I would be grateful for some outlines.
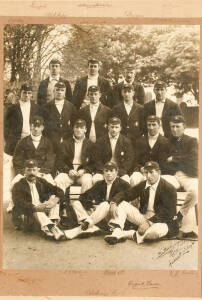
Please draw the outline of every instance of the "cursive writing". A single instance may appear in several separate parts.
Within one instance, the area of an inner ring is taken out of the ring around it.
[[[142,281],[138,280],[136,281],[130,281],[128,282],[128,286],[132,288],[133,289],[158,289],[160,286],[160,284],[151,280]]]

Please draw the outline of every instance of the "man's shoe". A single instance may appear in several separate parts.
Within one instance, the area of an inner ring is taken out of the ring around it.
[[[127,239],[123,236],[123,231],[119,228],[115,228],[112,233],[111,235],[106,235],[104,238],[104,239],[108,244],[113,245],[120,242],[123,242]]]
[[[55,240],[59,241],[60,240],[64,240],[65,236],[64,238],[64,234],[57,226],[53,226],[50,230],[53,235]]]
[[[53,238],[55,236],[53,234],[48,227],[49,226],[45,226],[41,229],[42,231],[45,235],[45,236],[51,238],[49,237]]]
[[[190,232],[185,232],[179,231],[179,234],[175,237],[179,240],[184,240],[197,241],[198,239],[198,234],[192,231]]]
[[[81,231],[78,235],[77,237],[80,238],[87,238],[93,235],[95,235],[101,232],[101,229],[98,227],[94,225],[94,226],[91,227],[84,231],[85,230],[81,230]]]
[[[81,226],[78,226],[74,228],[69,230],[64,230],[64,232],[66,239],[71,240],[77,237],[81,232],[82,231]]]
[[[87,230],[89,226],[89,222],[85,221],[83,221],[81,225],[81,229],[84,231],[86,231]]]

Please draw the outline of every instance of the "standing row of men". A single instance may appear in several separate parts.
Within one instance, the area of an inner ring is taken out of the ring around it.
[[[99,85],[101,78],[93,76],[99,68],[95,61],[90,61],[89,66],[89,75],[84,81],[78,80],[75,86],[78,92],[73,104],[65,99],[71,96],[68,82],[57,78],[40,84],[39,90],[41,96],[45,89],[50,96],[53,92],[54,99],[50,101],[42,95],[40,105],[45,102],[42,106],[31,103],[32,90],[28,85],[23,85],[21,89],[21,97],[19,103],[10,107],[7,111],[5,118],[5,152],[13,158],[13,164],[17,175],[12,182],[12,189],[14,205],[13,216],[17,228],[20,213],[27,213],[26,206],[19,188],[20,182],[29,181],[29,172],[34,172],[30,180],[36,181],[36,175],[41,178],[37,188],[37,181],[28,201],[32,208],[29,212],[35,212],[47,215],[53,207],[64,202],[64,195],[69,187],[75,182],[81,184],[81,199],[71,200],[71,204],[76,214],[79,225],[73,232],[66,231],[65,236],[69,239],[81,234],[91,233],[98,230],[95,224],[104,219],[109,211],[115,220],[110,222],[113,232],[112,237],[106,237],[106,241],[113,243],[122,238],[125,219],[120,217],[127,204],[121,209],[123,200],[130,201],[140,196],[145,187],[145,181],[157,191],[160,180],[160,168],[167,182],[162,184],[163,193],[165,199],[157,200],[154,193],[150,192],[150,196],[139,205],[147,205],[138,210],[143,214],[147,213],[148,205],[153,214],[149,222],[141,216],[129,219],[138,226],[139,230],[135,238],[139,239],[138,235],[143,236],[151,226],[153,232],[148,238],[167,235],[169,227],[153,225],[161,222],[167,214],[167,222],[173,222],[176,212],[176,192],[173,187],[181,186],[188,192],[185,204],[176,218],[181,221],[182,217],[197,203],[197,140],[184,134],[185,125],[184,120],[177,105],[165,97],[166,89],[165,83],[157,81],[154,86],[155,99],[143,105],[137,103],[137,94],[141,95],[142,87],[135,87],[130,83],[122,83],[109,93],[105,93]],[[46,224],[48,219],[42,217],[41,227],[45,234],[59,239],[64,236],[55,223]],[[118,175],[123,184],[118,185],[130,190],[129,182],[134,190],[121,196],[110,195],[110,191]],[[88,197],[93,209],[93,216],[89,219],[83,203],[88,202]],[[56,183],[57,188],[44,187],[46,197],[41,197],[41,189],[47,180],[50,185]],[[107,102],[111,94],[115,95],[117,91],[115,100],[121,102],[116,105],[105,105],[113,102]],[[49,64],[53,70],[52,77],[57,69],[56,62]],[[93,191],[103,196],[98,202]],[[168,186],[168,194],[173,196],[168,199],[165,195]],[[155,176],[155,181],[149,179],[150,173]],[[162,218],[152,218],[158,212]],[[54,222],[60,218],[53,215]],[[86,96],[86,87],[88,87],[88,100]],[[55,196],[56,200],[51,199],[47,196]],[[100,190],[100,186],[105,189],[101,192],[96,192]],[[104,182],[111,182],[108,186]]]

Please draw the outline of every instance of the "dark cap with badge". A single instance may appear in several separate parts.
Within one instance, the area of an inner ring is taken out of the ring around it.
[[[121,88],[122,90],[126,89],[124,90],[132,90],[133,92],[134,88],[133,85],[128,83],[124,83]]]
[[[116,163],[114,162],[108,161],[110,162],[108,162],[104,165],[103,170],[115,170],[113,169],[118,170],[118,167]]]
[[[31,118],[30,123],[31,124],[35,125],[33,126],[38,126],[38,127],[42,125],[44,125],[44,121],[43,117],[39,116],[35,116]]]
[[[176,115],[172,117],[170,121],[170,122],[177,123],[183,123],[184,125],[185,121],[185,120],[183,116],[181,115]]]
[[[121,126],[121,120],[119,118],[115,117],[111,117],[110,119],[109,117],[108,124],[112,124],[115,125],[120,124]]]
[[[100,90],[98,86],[94,85],[93,85],[88,88],[88,92],[95,92],[99,91],[100,93]]]
[[[52,64],[57,64],[61,65],[61,62],[57,59],[52,59],[49,64],[49,65]]]
[[[65,81],[59,80],[55,85],[56,88],[62,88],[62,89],[66,88],[66,86],[64,82]]]
[[[86,127],[86,121],[82,119],[77,119],[74,124],[74,127]]]
[[[154,88],[166,88],[166,83],[160,80],[157,80],[154,85]]]
[[[37,161],[32,159],[27,159],[29,160],[26,160],[24,165],[26,169],[27,168],[33,168],[38,167]]]
[[[155,115],[151,115],[147,117],[147,122],[157,122],[159,125],[161,123],[161,119],[157,116]]]
[[[23,84],[21,87],[21,92],[22,90],[25,91],[32,91],[32,86],[28,84]]]
[[[146,162],[144,166],[144,169],[147,170],[160,170],[159,164],[157,162],[153,161],[148,161],[150,162]]]
[[[88,64],[100,64],[99,60],[95,58],[91,57],[88,59]]]

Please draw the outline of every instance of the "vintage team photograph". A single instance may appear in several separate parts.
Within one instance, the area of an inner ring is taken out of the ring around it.
[[[200,25],[98,25],[90,24],[6,24],[4,28],[3,55],[4,59],[3,86],[3,129],[4,136],[3,169],[3,269],[84,270],[198,270],[198,180],[199,102]]]

